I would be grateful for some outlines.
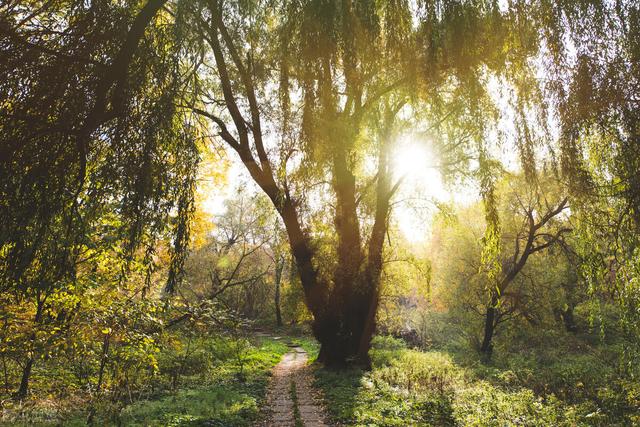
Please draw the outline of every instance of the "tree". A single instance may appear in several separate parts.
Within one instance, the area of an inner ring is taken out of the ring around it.
[[[500,273],[494,281],[490,281],[487,286],[489,295],[485,313],[484,330],[480,351],[488,357],[492,354],[492,341],[496,326],[503,321],[505,316],[509,315],[512,310],[518,310],[517,304],[510,307],[503,303],[505,299],[511,297],[517,301],[517,295],[509,294],[510,288],[515,279],[525,266],[530,256],[541,251],[545,250],[558,243],[564,234],[572,230],[568,227],[562,225],[558,218],[568,207],[568,201],[566,197],[555,203],[550,203],[544,195],[534,192],[534,196],[527,201],[523,201],[515,194],[519,207],[515,213],[519,213],[522,223],[515,232],[513,251],[509,256],[501,255],[501,264]]]
[[[481,221],[480,213],[484,206],[478,203],[457,211],[453,219],[442,216],[436,223],[438,228],[431,243],[434,269],[434,298],[449,308],[453,316],[464,324],[472,326],[481,318],[482,324],[477,328],[471,327],[469,336],[485,359],[491,356],[494,338],[500,326],[519,317],[530,324],[539,325],[564,303],[574,296],[566,294],[565,287],[575,283],[575,268],[562,252],[572,250],[566,238],[572,230],[567,199],[563,188],[554,177],[540,172],[537,185],[531,188],[522,175],[506,175],[496,184],[495,201],[495,214],[499,216],[499,230],[496,251],[489,253],[496,258],[487,258],[487,236],[491,229],[486,220]]]
[[[174,272],[180,270],[184,243],[187,239],[198,153],[194,140],[195,128],[176,110],[174,100],[180,89],[181,71],[172,60],[180,49],[179,35],[158,23],[167,12],[159,11],[166,2],[153,0],[148,2],[133,1],[115,4],[47,2],[36,7],[36,3],[9,2],[0,9],[1,44],[0,71],[7,76],[0,84],[3,113],[0,122],[0,291],[7,294],[30,314],[33,332],[25,344],[22,379],[15,395],[21,398],[27,394],[32,368],[39,356],[37,349],[41,343],[39,331],[57,310],[56,295],[80,292],[79,277],[107,253],[121,269],[121,275],[112,286],[126,277],[137,260],[142,260],[150,275],[157,243],[172,229],[174,236]],[[169,274],[169,283],[173,286],[177,274]]]
[[[222,2],[218,0],[130,1],[118,3],[47,2],[39,7],[12,2],[2,7],[2,73],[8,76],[0,85],[3,113],[0,122],[2,168],[0,178],[0,256],[1,290],[56,289],[75,275],[78,258],[102,224],[116,217],[119,229],[108,234],[119,243],[124,260],[142,256],[151,270],[155,243],[171,229],[171,261],[164,293],[171,297],[180,283],[188,246],[199,147],[195,140],[205,140],[210,130],[242,161],[250,176],[270,200],[283,222],[308,306],[314,317],[314,333],[322,344],[320,360],[337,364],[354,359],[366,364],[377,311],[391,199],[400,184],[388,160],[399,133],[409,126],[430,137],[448,154],[443,168],[458,175],[470,174],[470,165],[478,161],[489,227],[485,257],[490,261],[498,255],[499,228],[492,208],[492,170],[488,166],[492,139],[507,139],[499,129],[501,111],[493,93],[497,85],[507,93],[515,136],[507,140],[516,147],[524,175],[533,179],[540,156],[554,159],[558,147],[562,169],[575,195],[592,195],[603,181],[615,189],[606,196],[625,203],[619,213],[637,227],[637,146],[638,7],[632,2],[437,1],[432,2],[327,0]],[[603,169],[589,165],[589,132],[609,161]],[[554,112],[559,112],[560,139],[551,142],[549,127]],[[49,274],[54,277],[44,285],[37,278]],[[626,246],[633,253],[638,242]]]
[[[554,62],[549,73],[557,83],[550,86],[551,97],[557,102],[560,123],[559,150],[563,176],[568,183],[576,202],[572,204],[572,212],[578,220],[576,249],[590,296],[599,301],[607,294],[612,295],[621,315],[621,324],[635,344],[628,347],[625,369],[637,365],[640,355],[637,351],[640,334],[637,306],[640,299],[640,292],[637,286],[638,234],[640,219],[640,184],[637,171],[640,165],[638,114],[640,83],[640,44],[638,34],[640,11],[637,2],[622,1],[617,3],[595,2],[564,10],[555,4],[548,19],[557,30],[558,35],[552,49],[555,57],[568,59]],[[572,21],[576,25],[561,25]]]
[[[437,138],[454,154],[466,153],[488,129],[481,114],[492,109],[482,72],[490,70],[518,69],[518,79],[532,71],[521,59],[537,49],[523,42],[519,54],[507,57],[502,54],[511,24],[496,5],[458,3],[427,5],[418,13],[405,2],[389,2],[378,8],[374,2],[354,3],[346,0],[338,3],[315,1],[278,4],[284,12],[276,16],[258,4],[234,5],[211,1],[193,7],[195,27],[206,44],[194,47],[194,57],[212,56],[216,64],[201,64],[212,78],[198,83],[194,91],[200,94],[200,100],[186,106],[217,129],[220,139],[236,153],[255,182],[270,199],[283,221],[305,293],[306,302],[314,317],[313,332],[321,343],[320,360],[333,365],[355,359],[366,364],[378,306],[384,244],[391,199],[400,184],[393,177],[389,157],[403,123],[401,116],[421,111],[432,121],[428,131],[444,130]],[[320,200],[332,207],[335,244],[330,264],[318,262],[316,225],[307,221],[314,209],[307,200],[316,196],[309,187],[321,188]],[[366,156],[375,156],[375,172],[364,173]],[[533,28],[518,27],[517,34],[525,39],[535,37]],[[370,187],[375,195],[366,207]],[[325,190],[331,190],[332,200],[327,199]],[[277,97],[270,90],[279,86]],[[412,96],[412,86],[420,90]],[[420,18],[416,28],[413,17]]]

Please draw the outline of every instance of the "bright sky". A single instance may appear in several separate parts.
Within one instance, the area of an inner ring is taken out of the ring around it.
[[[396,196],[392,217],[404,237],[411,243],[421,243],[428,239],[432,217],[438,210],[438,204],[454,203],[469,203],[477,198],[477,192],[472,188],[457,188],[451,191],[445,187],[441,174],[437,168],[438,160],[427,142],[413,140],[408,136],[399,141],[397,148],[393,155],[393,168],[395,172],[395,179],[403,178],[403,182]]]
[[[429,237],[431,218],[438,211],[437,203],[469,203],[477,198],[477,192],[472,188],[457,188],[452,193],[445,187],[441,175],[436,166],[438,160],[424,141],[416,141],[404,136],[399,142],[393,155],[393,168],[395,172],[394,180],[402,178],[402,183],[394,199],[392,216],[393,220],[403,235],[409,242],[418,244],[426,241]],[[232,155],[225,186],[207,187],[208,193],[204,195],[203,207],[206,213],[213,215],[219,215],[225,212],[225,200],[234,196],[240,186],[248,191],[261,191],[258,187],[253,183],[241,163]]]

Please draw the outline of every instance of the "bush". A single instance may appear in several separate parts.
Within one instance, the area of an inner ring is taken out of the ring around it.
[[[405,350],[396,358],[373,372],[370,377],[374,383],[381,381],[398,390],[408,393],[432,393],[443,394],[450,393],[456,380],[462,377],[462,370],[454,364],[449,356],[438,352],[423,353],[415,350]]]
[[[392,360],[396,359],[398,356],[400,351],[407,349],[405,342],[400,339],[384,335],[386,336],[375,336],[372,341],[372,347],[370,351],[370,355],[372,362],[375,366],[382,366],[390,364]]]
[[[571,338],[534,351],[526,350],[516,353],[504,353],[488,366],[479,362],[477,354],[469,350],[465,353],[449,353],[441,351],[424,352],[408,349],[402,340],[384,336],[374,338],[371,354],[373,365],[369,372],[355,370],[337,372],[319,368],[316,373],[317,383],[324,391],[332,417],[343,425],[395,426],[406,425],[449,426],[616,426],[639,425],[640,403],[640,387],[637,382],[616,377],[616,371],[601,349],[591,349],[588,353],[582,346],[570,353]]]
[[[551,397],[544,399],[535,396],[531,390],[523,389],[511,392],[503,391],[484,381],[480,381],[475,384],[457,391],[453,407],[455,419],[460,425],[471,426],[506,426],[511,425],[536,427],[547,426],[571,426],[576,424],[575,413],[564,407],[555,398]]]

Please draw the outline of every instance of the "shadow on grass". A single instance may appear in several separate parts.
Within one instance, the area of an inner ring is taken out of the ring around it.
[[[317,366],[315,372],[315,385],[323,391],[331,420],[339,425],[405,426],[414,425],[450,426],[455,424],[452,415],[451,399],[447,396],[442,394],[423,394],[419,397],[413,396],[409,398],[405,395],[372,378],[375,374],[354,368],[338,370],[328,369]]]
[[[256,396],[261,394],[262,384],[244,384],[236,383],[203,388],[199,389],[181,390],[175,394],[158,400],[150,401],[142,401],[128,407],[121,413],[120,422],[124,425],[134,426],[138,425],[177,426],[248,426],[259,417],[259,405]]]
[[[360,403],[358,397],[362,387],[362,383],[365,372],[361,369],[355,368],[338,370],[334,369],[325,368],[318,364],[314,365],[315,382],[315,386],[322,390],[325,399],[327,403],[327,409],[333,421],[339,422],[341,424],[347,424],[354,421],[357,417],[356,412]]]

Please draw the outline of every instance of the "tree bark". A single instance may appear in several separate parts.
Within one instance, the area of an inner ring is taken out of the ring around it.
[[[34,351],[34,347],[37,336],[35,329],[29,336],[29,341],[30,345],[29,354],[25,362],[23,369],[19,387],[15,394],[16,398],[21,399],[25,398],[28,393],[30,377],[35,359]],[[41,299],[39,295],[37,301],[36,313],[34,319],[34,328],[37,328],[41,321],[44,309],[44,299]]]
[[[22,372],[21,380],[20,385],[16,393],[16,398],[22,399],[26,397],[28,393],[28,389],[30,377],[34,360],[31,355],[27,360]]]
[[[276,260],[275,273],[275,291],[274,300],[276,320],[276,325],[279,327],[283,326],[281,311],[281,279],[285,261],[284,257],[277,256]]]
[[[98,380],[96,388],[96,393],[100,393],[103,381],[106,364],[108,356],[109,349],[110,343],[110,334],[105,334],[103,339],[102,352],[99,370]]]
[[[391,184],[391,169],[389,165],[389,143],[392,137],[392,127],[395,115],[403,103],[393,109],[388,110],[382,133],[383,142],[378,153],[378,166],[374,222],[367,247],[367,257],[363,256],[357,212],[355,185],[355,178],[347,163],[347,154],[339,151],[334,159],[334,180],[339,180],[339,184],[334,184],[337,202],[336,209],[336,228],[339,237],[338,258],[335,280],[337,290],[334,294],[334,299],[336,318],[327,321],[327,343],[321,341],[320,361],[329,365],[338,365],[352,361],[366,368],[370,367],[369,351],[376,326],[376,316],[379,303],[380,287],[380,278],[382,270],[384,238],[387,231],[390,200],[397,187]]]
[[[496,306],[498,302],[498,297],[494,293],[488,306],[485,314],[484,335],[482,343],[480,348],[480,352],[482,353],[487,360],[490,359],[493,349],[492,342],[493,335],[494,335],[497,310]]]

